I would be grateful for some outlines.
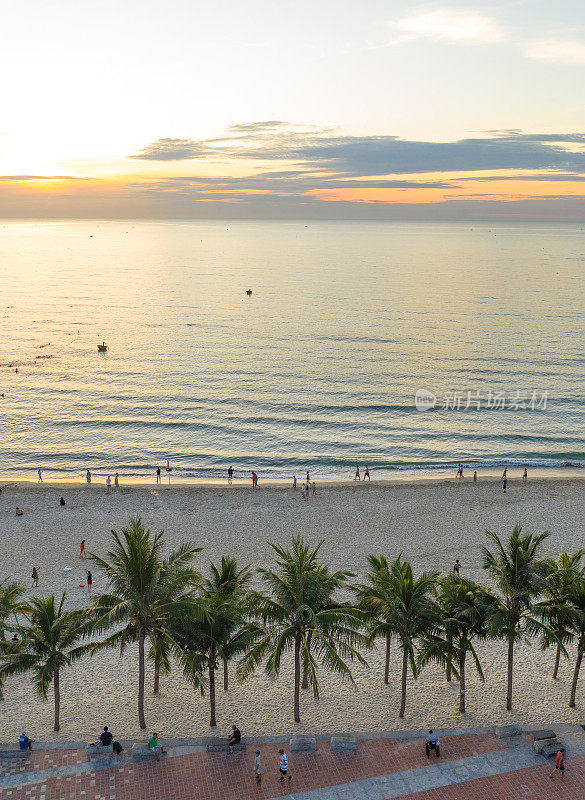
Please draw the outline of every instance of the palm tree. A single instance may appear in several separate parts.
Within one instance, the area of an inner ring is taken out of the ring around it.
[[[327,567],[316,561],[322,542],[312,551],[301,537],[293,537],[291,550],[271,544],[278,557],[276,570],[260,569],[260,573],[271,594],[252,592],[250,596],[250,607],[254,616],[262,624],[262,631],[241,660],[238,669],[238,675],[242,681],[267,657],[265,671],[274,680],[279,674],[283,655],[292,649],[294,657],[294,722],[300,723],[301,667],[306,668],[315,699],[319,699],[319,687],[317,677],[317,662],[321,661],[327,668],[353,683],[353,677],[347,661],[356,660],[365,665],[365,661],[356,648],[365,645],[367,640],[359,631],[363,621],[360,613],[348,604],[338,604],[322,608],[332,578]]]
[[[244,587],[250,578],[248,568],[238,570],[237,562],[233,559],[223,558],[219,569],[212,562],[210,568],[211,577],[204,582],[199,599],[205,615],[187,615],[178,620],[171,630],[175,645],[175,651],[183,666],[184,675],[203,696],[208,688],[210,705],[210,727],[216,727],[216,673],[222,661],[226,664],[230,658],[245,651],[253,642],[257,633],[257,628],[245,621],[246,601]]]
[[[583,576],[585,569],[581,562],[585,550],[579,550],[570,556],[567,552],[561,553],[557,561],[550,561],[551,575],[546,591],[547,602],[541,605],[547,606],[547,618],[552,622],[554,634],[552,638],[545,636],[542,643],[546,646],[553,643],[556,647],[555,662],[552,678],[557,679],[561,654],[568,655],[563,645],[572,639],[564,627],[561,614],[555,618],[554,611],[558,606],[563,607],[568,601],[568,593],[573,582],[580,580]]]
[[[199,606],[191,591],[199,580],[198,574],[191,566],[195,554],[201,550],[185,542],[166,559],[162,557],[164,532],[153,535],[143,525],[140,518],[132,518],[120,534],[112,530],[113,545],[105,560],[91,553],[90,557],[102,571],[108,581],[110,592],[99,595],[93,601],[94,629],[100,632],[116,626],[116,631],[103,640],[92,645],[92,651],[119,646],[122,654],[128,644],[138,640],[139,669],[138,684],[138,713],[140,729],[146,728],[144,709],[145,660],[145,642],[148,637],[155,649],[162,639],[173,644],[169,631],[174,618],[186,613],[199,614]],[[159,645],[157,658],[161,658]]]
[[[451,666],[460,682],[459,703],[459,713],[465,713],[466,675],[465,671],[467,654],[471,655],[480,679],[484,681],[484,674],[474,644],[474,640],[487,638],[490,618],[494,611],[496,600],[487,590],[471,580],[450,575],[441,582],[437,604],[441,614],[441,629],[425,637],[419,663],[421,667],[432,661],[436,661],[443,666]]]
[[[502,596],[493,613],[490,626],[490,634],[497,638],[506,638],[508,645],[508,664],[506,709],[512,710],[514,644],[519,641],[528,633],[543,632],[543,626],[532,612],[534,602],[547,590],[547,581],[551,571],[550,560],[538,558],[542,544],[550,535],[547,531],[539,535],[523,534],[521,526],[516,526],[511,533],[509,540],[505,546],[494,532],[485,531],[496,547],[493,553],[487,547],[482,546],[483,566],[494,581]]]
[[[0,643],[6,642],[5,632],[6,622],[12,615],[17,613],[22,607],[20,599],[25,590],[24,586],[16,581],[6,578],[0,582]],[[0,675],[0,701],[4,700],[2,681]]]
[[[205,582],[205,591],[210,594],[221,591],[226,603],[242,607],[246,597],[246,589],[251,579],[251,574],[249,565],[238,570],[237,560],[223,555],[219,569],[212,561],[210,565],[210,576]],[[223,663],[223,689],[227,692],[229,687],[228,672],[228,662],[239,652],[240,638],[234,635],[241,626],[241,620],[236,613],[234,620],[234,629],[231,636],[226,639],[221,648],[221,655]]]
[[[424,572],[415,579],[410,562],[402,561],[401,553],[390,567],[384,556],[368,556],[370,570],[366,573],[369,583],[356,586],[358,602],[369,618],[370,626],[369,641],[373,642],[377,638],[384,637],[386,644],[385,682],[388,682],[389,652],[391,639],[396,638],[402,653],[402,669],[400,719],[405,714],[407,675],[409,663],[414,677],[418,675],[418,667],[415,657],[414,645],[416,641],[438,627],[437,609],[433,601],[438,577],[438,572]]]
[[[31,681],[39,698],[46,700],[52,682],[54,691],[54,731],[60,731],[60,676],[62,668],[70,665],[87,651],[83,645],[75,646],[90,628],[85,610],[64,610],[65,591],[57,607],[54,594],[43,598],[34,598],[20,609],[22,615],[27,622],[18,624],[17,631],[22,637],[20,641],[4,650],[4,661],[0,666],[0,673],[4,676],[32,671]]]

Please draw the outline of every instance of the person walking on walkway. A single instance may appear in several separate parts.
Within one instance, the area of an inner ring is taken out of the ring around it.
[[[292,781],[292,775],[288,775],[288,759],[284,749],[279,749],[279,766],[280,776],[278,780],[283,783],[286,777],[288,777],[288,782]]]
[[[256,750],[255,755],[253,767],[253,771],[255,776],[256,783],[259,784],[261,783],[261,776],[262,770],[260,754],[260,750]]]
[[[563,753],[562,753],[561,749],[559,749],[556,756],[555,766],[554,770],[550,773],[550,779],[552,780],[556,772],[560,772],[560,779],[564,781],[564,769],[565,769]]]

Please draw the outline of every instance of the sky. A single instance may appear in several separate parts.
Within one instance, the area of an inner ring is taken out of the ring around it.
[[[99,0],[21,0],[20,4],[3,0],[0,69],[4,79],[0,99],[0,217],[130,218],[517,219],[585,222],[585,4],[580,0],[502,0],[498,2],[421,3],[398,0],[214,0]]]

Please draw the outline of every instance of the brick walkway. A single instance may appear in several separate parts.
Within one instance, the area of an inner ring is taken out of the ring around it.
[[[480,734],[441,737],[442,755],[440,761],[426,758],[423,741],[360,740],[357,752],[334,753],[330,749],[329,742],[319,742],[317,752],[290,753],[286,744],[293,782],[284,784],[278,782],[278,744],[260,745],[263,767],[262,786],[256,786],[252,773],[254,746],[235,756],[204,752],[169,756],[160,763],[132,763],[127,761],[102,769],[86,762],[84,750],[51,750],[33,753],[26,761],[3,761],[0,776],[0,800],[265,800],[291,796],[300,800],[333,800],[339,798],[366,800],[387,800],[398,797],[420,800],[490,800],[524,798],[544,800],[562,797],[571,800],[585,797],[585,755],[567,760],[567,778],[562,788],[549,780],[550,764],[539,764],[526,738],[520,747],[507,748],[492,735]]]

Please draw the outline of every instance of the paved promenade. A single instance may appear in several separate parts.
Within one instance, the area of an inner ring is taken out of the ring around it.
[[[284,797],[296,800],[391,800],[396,797],[412,800],[505,800],[510,798],[580,800],[585,796],[585,733],[576,726],[560,726],[559,732],[567,746],[566,777],[563,784],[548,778],[553,764],[534,753],[530,734],[511,741],[499,740],[491,733],[441,735],[442,759],[426,758],[423,739],[394,740],[389,738],[359,739],[357,752],[332,752],[328,741],[319,741],[316,752],[290,753],[287,743],[260,744],[263,767],[262,785],[256,785],[252,772],[255,745],[249,745],[246,752],[234,756],[206,752],[203,747],[191,746],[174,747],[160,763],[132,763],[126,751],[117,762],[104,767],[87,761],[84,748],[34,750],[27,759],[2,759],[0,771],[0,800],[192,800],[271,800]],[[281,745],[287,749],[293,781],[283,784],[278,781],[278,750]]]

